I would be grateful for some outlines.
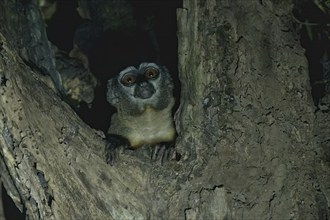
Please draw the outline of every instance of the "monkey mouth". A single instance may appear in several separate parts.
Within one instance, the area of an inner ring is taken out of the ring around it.
[[[154,88],[151,86],[147,86],[149,87],[136,87],[134,96],[137,98],[143,99],[147,99],[151,97],[152,97],[152,96],[155,92]]]
[[[154,93],[154,91],[147,90],[143,90],[141,91],[135,92],[135,97],[142,99],[147,99],[151,97]]]

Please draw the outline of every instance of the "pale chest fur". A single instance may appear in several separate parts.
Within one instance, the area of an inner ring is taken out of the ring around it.
[[[136,148],[145,145],[151,145],[156,144],[162,142],[170,142],[174,140],[176,134],[172,117],[171,113],[171,109],[170,107],[158,112],[151,108],[147,108],[143,114],[134,117],[130,116],[123,118],[119,118],[118,115],[114,115],[112,119],[112,125],[109,130],[109,133],[116,134],[120,135],[128,139],[132,147]]]

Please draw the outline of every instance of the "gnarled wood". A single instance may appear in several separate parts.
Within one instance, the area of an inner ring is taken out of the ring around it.
[[[8,79],[0,88],[0,162],[1,178],[9,194],[20,208],[25,207],[30,219],[126,219],[130,218],[173,219],[300,219],[329,218],[328,163],[320,155],[328,142],[315,142],[314,135],[321,126],[317,126],[310,91],[306,60],[297,35],[294,30],[291,15],[291,5],[285,1],[249,1],[185,0],[183,8],[178,10],[179,75],[182,86],[180,106],[176,116],[176,126],[179,134],[176,145],[183,158],[178,162],[172,161],[163,166],[151,163],[148,155],[150,149],[142,149],[122,155],[119,162],[113,167],[106,164],[103,155],[104,145],[103,134],[94,130],[82,122],[72,110],[49,88],[41,81],[38,73],[24,64],[12,45],[11,39],[5,34],[0,34],[0,73]],[[330,120],[320,113],[318,119]],[[323,139],[325,135],[317,137]]]

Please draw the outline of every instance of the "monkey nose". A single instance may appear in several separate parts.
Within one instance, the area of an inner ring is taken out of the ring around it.
[[[145,81],[143,81],[137,84],[141,87],[147,87],[148,85],[149,84]]]

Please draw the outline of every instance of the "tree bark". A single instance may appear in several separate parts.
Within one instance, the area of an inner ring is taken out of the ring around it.
[[[163,165],[151,163],[148,157],[150,149],[143,149],[123,154],[115,166],[107,165],[103,156],[104,144],[102,132],[95,131],[87,125],[44,83],[36,70],[26,65],[18,54],[15,45],[8,32],[0,33],[0,74],[8,80],[0,85],[0,163],[1,179],[9,195],[22,211],[24,206],[29,219],[146,219],[329,219],[329,159],[322,156],[329,143],[326,131],[329,131],[329,116],[319,113],[315,114],[310,91],[307,62],[291,17],[292,6],[289,1],[264,0],[254,1],[184,0],[183,9],[178,9],[179,75],[181,86],[181,96],[180,105],[175,118],[178,135],[176,147],[182,157],[180,161],[172,161]],[[1,21],[10,15],[1,13]],[[320,129],[324,132],[315,138]]]
[[[188,188],[190,192],[184,215],[199,218],[222,216],[235,219],[263,219],[267,218],[282,219],[329,219],[329,203],[328,172],[329,159],[321,159],[322,150],[313,137],[318,132],[310,90],[307,62],[291,17],[292,4],[288,1],[184,1],[184,9],[178,11],[179,35],[179,69],[182,86],[182,96],[178,120],[178,127],[180,132],[179,146],[184,146],[183,150],[188,151],[190,158],[194,158],[191,174],[195,180],[188,181],[197,185]],[[329,117],[323,126],[328,130]],[[214,214],[216,210],[224,212]],[[324,140],[323,145],[330,143]]]

